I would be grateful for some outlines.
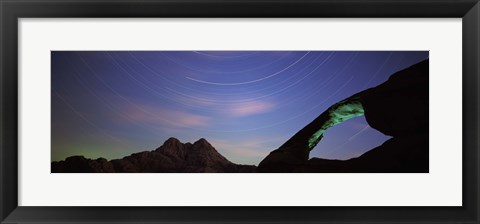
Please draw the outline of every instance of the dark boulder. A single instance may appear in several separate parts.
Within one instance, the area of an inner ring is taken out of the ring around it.
[[[398,136],[428,133],[429,119],[429,65],[428,60],[426,60],[394,74],[384,83],[374,88],[369,89],[361,93],[360,100],[364,108],[365,114],[365,118],[371,127],[389,136]]]

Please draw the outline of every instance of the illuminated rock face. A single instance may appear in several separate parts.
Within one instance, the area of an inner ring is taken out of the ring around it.
[[[347,99],[343,100],[329,108],[327,112],[330,117],[330,120],[326,121],[316,133],[308,139],[310,151],[314,148],[323,137],[323,133],[325,133],[327,129],[345,121],[349,119],[364,115],[364,110],[362,105],[358,96],[354,96]]]
[[[375,172],[379,173],[394,172],[398,173],[405,172],[419,172],[424,173],[429,171],[429,144],[428,140],[429,126],[429,63],[428,59],[391,75],[387,81],[376,87],[358,93],[333,105],[320,115],[313,121],[298,132],[277,149],[271,152],[257,167],[257,172]],[[316,158],[309,159],[309,153],[322,138],[327,129],[346,120],[364,115],[370,127],[392,137],[381,145],[369,151],[358,157],[347,160],[331,160]]]

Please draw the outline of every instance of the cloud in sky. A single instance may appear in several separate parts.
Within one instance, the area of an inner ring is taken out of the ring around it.
[[[141,122],[156,125],[166,126],[173,127],[203,127],[207,126],[211,123],[211,119],[208,117],[194,114],[183,111],[170,109],[151,106],[145,105],[140,106],[138,105],[129,105],[124,108],[128,115],[130,120],[136,122]]]
[[[256,114],[265,113],[270,111],[273,110],[275,105],[273,103],[265,101],[251,101],[249,102],[243,102],[232,104],[226,106],[225,112],[232,116],[237,117],[242,117]]]

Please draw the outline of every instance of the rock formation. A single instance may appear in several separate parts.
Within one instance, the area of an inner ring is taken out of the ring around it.
[[[334,105],[297,133],[278,149],[271,152],[258,166],[257,172],[375,172],[379,173],[400,172],[429,172],[429,147],[428,143],[429,105],[429,64],[428,59],[391,75],[387,81],[376,87],[358,93]],[[367,121],[372,128],[392,137],[381,145],[369,151],[358,157],[347,160],[331,160],[316,158],[308,159],[310,150],[322,139],[325,129],[337,123],[338,118],[358,116],[362,111]],[[345,108],[348,110],[342,110],[340,115],[332,113],[345,105],[354,105]]]
[[[76,156],[68,157],[65,161],[55,162],[51,163],[51,173],[80,173],[103,172],[140,173],[195,173],[199,172],[206,173],[215,173],[219,172],[224,173],[240,172],[242,173],[255,172],[255,166],[234,164],[218,153],[214,147],[206,139],[200,139],[193,144],[189,143],[182,143],[178,140],[174,138],[169,138],[164,144],[155,150],[136,153],[121,159],[116,159],[109,161],[103,158],[94,160],[88,159],[82,156]]]

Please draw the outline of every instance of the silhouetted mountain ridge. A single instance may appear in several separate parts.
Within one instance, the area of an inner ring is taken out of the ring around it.
[[[219,153],[206,139],[202,138],[193,143],[183,143],[173,137],[166,140],[163,145],[152,151],[145,151],[132,154],[121,159],[107,160],[103,158],[99,158],[94,160],[86,158],[82,156],[73,156],[67,158],[63,161],[51,163],[51,173],[87,173],[92,172],[151,173],[188,173],[203,172],[214,173],[218,172],[227,173],[243,172],[241,173],[255,172],[256,166],[248,165],[240,165],[231,162]]]

